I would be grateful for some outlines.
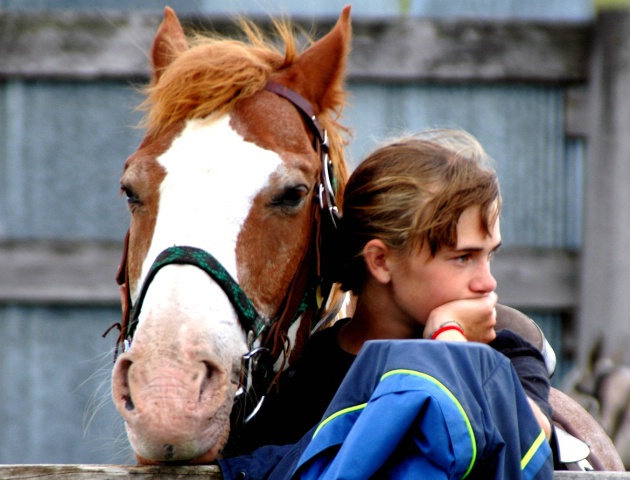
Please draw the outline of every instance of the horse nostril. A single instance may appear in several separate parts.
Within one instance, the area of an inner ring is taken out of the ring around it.
[[[131,396],[131,392],[129,386],[129,370],[132,364],[131,360],[120,358],[114,368],[113,383],[113,387],[116,397],[119,398],[126,411],[133,411],[135,408],[135,404]]]
[[[205,375],[200,385],[199,394],[200,401],[205,392],[211,384],[215,382],[215,379],[218,368],[208,361],[201,361],[205,368]]]
[[[128,411],[133,411],[135,408],[135,406],[131,397],[132,396],[123,396],[123,400],[125,401],[125,409]]]

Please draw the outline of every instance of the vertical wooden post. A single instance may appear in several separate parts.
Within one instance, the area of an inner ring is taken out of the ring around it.
[[[578,330],[578,361],[583,365],[595,341],[601,337],[604,342],[604,353],[609,355],[626,351],[626,361],[630,360],[629,340],[630,336],[630,10],[603,12],[596,20],[590,70],[589,111],[589,142],[587,154],[584,235],[580,289],[580,318]]]

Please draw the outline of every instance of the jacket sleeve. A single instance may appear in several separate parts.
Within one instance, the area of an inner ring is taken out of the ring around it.
[[[224,480],[234,480],[255,479],[257,480],[289,478],[302,448],[301,443],[281,446],[270,445],[261,447],[255,450],[251,454],[225,458],[218,461]]]
[[[515,370],[521,384],[527,395],[540,407],[543,412],[551,421],[552,415],[552,408],[549,400],[550,388],[550,384],[544,360],[538,349],[517,334],[509,330],[503,330],[497,333],[496,339],[490,343],[490,346],[506,356],[510,361]]]

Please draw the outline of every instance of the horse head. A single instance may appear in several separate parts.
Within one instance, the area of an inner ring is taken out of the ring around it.
[[[152,45],[153,78],[146,91],[146,134],[137,151],[127,159],[120,184],[132,215],[118,280],[121,285],[123,318],[112,379],[112,399],[124,420],[130,442],[139,463],[189,462],[202,463],[213,461],[229,437],[231,413],[237,394],[252,395],[248,388],[260,369],[263,386],[295,355],[322,311],[329,288],[321,282],[322,233],[335,218],[335,202],[340,198],[347,174],[343,156],[343,127],[336,122],[344,102],[343,81],[350,40],[350,8],[346,6],[332,31],[300,52],[288,24],[275,22],[286,49],[282,53],[251,24],[244,23],[247,39],[188,38],[174,12],[168,8]]]

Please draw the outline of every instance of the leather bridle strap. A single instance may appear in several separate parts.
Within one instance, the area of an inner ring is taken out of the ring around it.
[[[329,152],[329,145],[327,133],[319,121],[312,105],[298,93],[283,85],[273,81],[269,81],[265,86],[265,90],[272,92],[284,98],[292,103],[302,115],[305,119],[308,126],[314,137],[314,149],[320,157],[322,163],[321,180],[317,194],[319,201],[321,210],[328,212],[332,225],[336,228],[339,217],[335,196],[333,165],[328,156]]]
[[[116,276],[116,281],[119,286],[120,297],[121,301],[122,319],[120,323],[114,323],[101,335],[105,338],[112,329],[117,328],[119,332],[116,342],[114,353],[114,363],[121,347],[124,349],[125,335],[129,322],[129,318],[131,306],[127,262],[129,243],[130,231],[127,230],[124,241],[122,258]]]
[[[296,92],[283,85],[273,81],[268,81],[264,90],[272,92],[290,101],[307,119],[312,132],[316,137],[316,143],[317,143],[327,149],[327,142],[326,133],[316,116],[314,109],[310,102],[309,102]]]

